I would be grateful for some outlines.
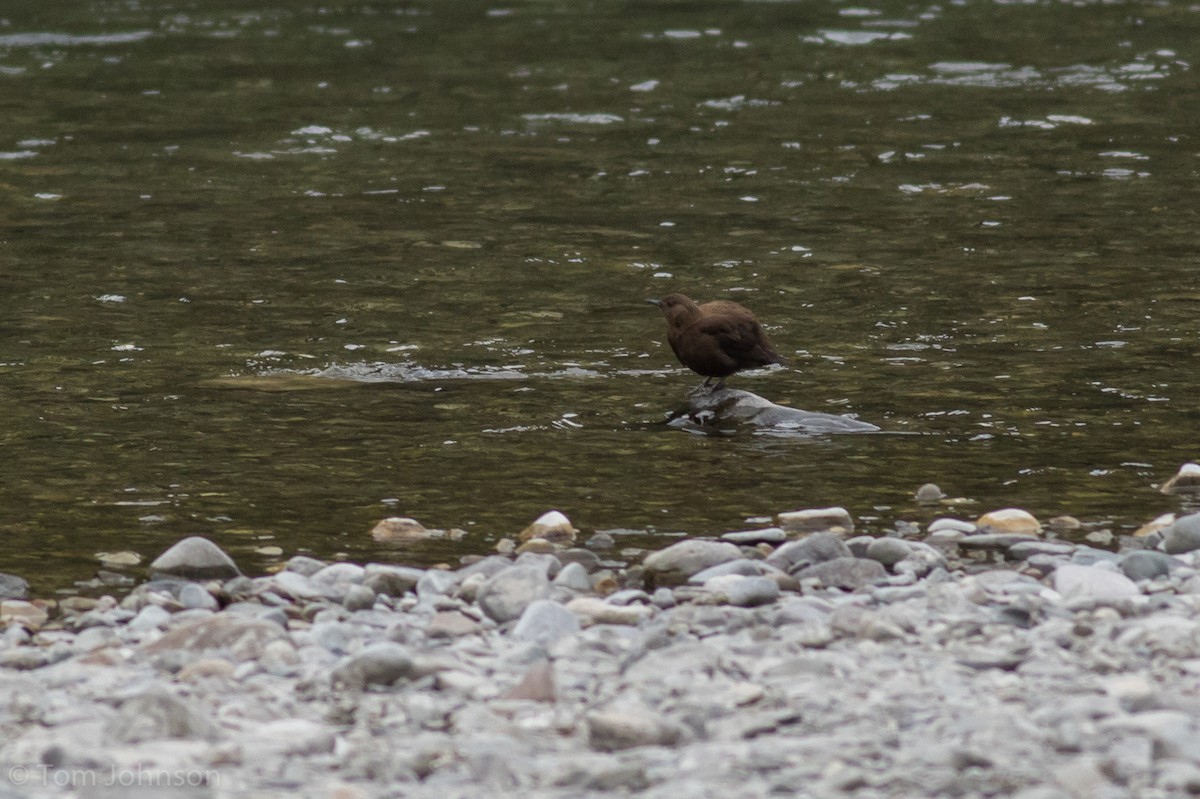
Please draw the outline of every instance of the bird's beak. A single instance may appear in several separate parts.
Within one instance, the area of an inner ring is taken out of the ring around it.
[[[661,308],[662,306],[662,301],[658,299],[648,299],[644,301],[648,304],[651,304]]]

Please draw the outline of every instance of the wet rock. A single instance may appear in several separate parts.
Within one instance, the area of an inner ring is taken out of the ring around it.
[[[835,533],[815,533],[799,540],[786,543],[777,549],[766,559],[766,563],[788,573],[794,573],[815,564],[840,558],[852,557],[852,553],[842,538]]]
[[[817,509],[805,509],[781,513],[777,517],[778,525],[789,534],[829,531],[850,535],[854,529],[854,522],[848,511],[840,506]]]
[[[843,557],[815,564],[794,573],[795,577],[801,581],[813,579],[818,580],[823,586],[853,590],[867,586],[887,579],[887,571],[878,561],[847,557]]]
[[[1052,517],[1047,523],[1047,528],[1056,533],[1062,535],[1066,535],[1077,532],[1082,528],[1082,524],[1077,518],[1068,515]]]
[[[1172,513],[1167,513],[1159,516],[1138,528],[1134,533],[1134,537],[1140,538],[1150,536],[1160,531],[1171,524],[1176,520],[1176,514]]]
[[[122,743],[139,744],[167,739],[216,740],[219,736],[218,728],[199,709],[165,689],[155,687],[122,701],[116,716],[106,726],[105,734]]]
[[[1125,554],[1121,559],[1120,564],[1122,572],[1133,581],[1152,579],[1168,575],[1174,566],[1180,562],[1164,553],[1148,550],[1139,550]]]
[[[930,483],[926,483],[919,488],[915,495],[915,500],[921,504],[936,504],[947,496],[936,484]]]
[[[334,668],[331,674],[331,681],[335,687],[340,686],[360,690],[373,686],[390,686],[398,681],[412,676],[414,672],[414,664],[407,650],[399,644],[392,642],[376,642],[365,647],[358,653],[347,658]]]
[[[1041,533],[1041,524],[1033,515],[1021,509],[1013,508],[1006,508],[982,514],[975,522],[976,527],[984,534],[993,534],[1035,536]]]
[[[430,538],[430,531],[419,522],[409,517],[388,517],[377,523],[370,532],[371,536],[375,541],[399,543],[422,541]]]
[[[598,531],[588,538],[584,545],[589,549],[594,550],[605,550],[612,549],[616,544],[614,536],[606,531]]]
[[[1097,602],[1110,602],[1128,597],[1140,595],[1140,590],[1129,578],[1119,572],[1097,566],[1088,566],[1073,564],[1064,564],[1054,571],[1054,588],[1068,602],[1092,601]]]
[[[1193,513],[1178,518],[1172,523],[1161,530],[1162,538],[1162,547],[1169,554],[1181,554],[1200,549],[1200,513]]]
[[[682,584],[692,575],[706,568],[742,557],[740,549],[735,545],[725,542],[719,542],[694,539],[679,542],[646,557],[643,564],[646,581],[649,588]]]
[[[24,579],[16,575],[0,572],[0,600],[7,599],[23,600],[28,598],[29,594],[29,589],[28,582]]]
[[[519,534],[518,539],[522,542],[527,542],[533,539],[543,539],[553,544],[564,545],[570,545],[574,543],[578,531],[574,528],[567,517],[559,511],[553,510],[543,514]]]
[[[1200,464],[1188,462],[1182,465],[1174,476],[1161,486],[1160,491],[1164,494],[1183,494],[1200,493]]]
[[[196,580],[218,579],[223,580],[235,577],[241,574],[233,560],[213,542],[200,536],[194,536],[183,539],[167,549],[152,562],[149,567],[152,574],[169,575]]]
[[[516,620],[533,601],[548,598],[550,590],[550,582],[544,569],[536,566],[515,565],[496,574],[487,580],[479,590],[476,600],[480,608],[487,616],[500,623]]]
[[[732,532],[721,535],[721,540],[743,546],[751,546],[758,543],[781,544],[787,540],[788,535],[781,527],[770,527],[761,529]]]
[[[561,568],[561,563],[555,555],[542,553],[530,552],[519,554],[513,565],[522,566],[532,566],[540,569],[545,573],[548,578],[553,579],[558,573]]]
[[[510,632],[510,636],[515,640],[539,644],[544,647],[549,647],[562,637],[574,634],[580,630],[580,625],[576,615],[559,603],[544,599],[531,602],[524,610],[517,623]]]

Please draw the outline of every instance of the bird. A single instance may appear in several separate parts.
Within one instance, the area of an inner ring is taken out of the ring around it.
[[[660,308],[667,320],[669,343],[680,363],[707,379],[694,391],[706,388],[715,391],[723,388],[726,378],[738,371],[786,362],[775,350],[763,331],[760,323],[750,310],[735,302],[720,300],[698,304],[684,294],[672,293],[660,298],[646,301]]]

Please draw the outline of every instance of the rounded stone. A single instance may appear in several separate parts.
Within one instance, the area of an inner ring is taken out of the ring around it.
[[[326,567],[328,564],[312,557],[301,555],[296,555],[289,559],[284,566],[285,570],[299,573],[305,576],[310,576],[315,573]]]
[[[217,610],[219,605],[216,599],[200,585],[195,583],[189,583],[181,587],[178,598],[180,603],[185,609],[194,609]]]
[[[171,575],[196,580],[219,579],[223,580],[239,576],[240,572],[233,560],[213,542],[201,536],[192,536],[179,541],[161,554],[150,565],[151,574]]]
[[[1041,531],[1041,524],[1033,515],[1024,510],[1016,508],[1006,508],[982,514],[975,522],[976,527],[984,534],[1000,534],[1034,536],[1038,535]]]
[[[766,559],[766,563],[788,573],[809,567],[814,564],[841,558],[854,557],[842,537],[833,533],[826,532],[813,534],[799,540],[788,542],[777,549]]]
[[[1179,494],[1200,493],[1200,464],[1190,462],[1182,465],[1175,475],[1160,487],[1160,491],[1165,494]]]
[[[721,540],[740,545],[752,545],[760,543],[779,544],[786,542],[788,535],[781,527],[769,527],[761,529],[732,532],[726,533],[721,536]]]
[[[885,580],[888,575],[882,564],[873,560],[845,557],[814,564],[793,574],[798,580],[817,579],[824,586],[853,590]]]
[[[854,531],[854,523],[852,517],[845,508],[835,506],[827,508],[805,509],[777,514],[778,526],[789,533],[799,533],[825,531],[832,531],[848,534]]]
[[[1162,545],[1164,550],[1169,554],[1180,554],[1200,549],[1200,513],[1193,513],[1178,518],[1172,523],[1162,529],[1163,540]]]
[[[1123,573],[1132,580],[1154,579],[1169,574],[1176,560],[1164,553],[1148,550],[1137,550],[1127,553],[1121,560],[1120,566]]]
[[[13,574],[4,573],[0,573],[0,599],[27,599],[29,595],[29,588],[28,583],[25,579]]]
[[[728,576],[715,578],[705,585],[706,589],[712,590],[725,598],[728,604],[738,607],[757,607],[769,604],[778,599],[781,593],[778,582],[766,576],[751,576],[729,575]]]
[[[926,483],[919,488],[915,494],[915,498],[918,503],[925,504],[935,504],[947,496],[936,484],[930,483]]]
[[[554,579],[554,585],[567,588],[574,591],[586,593],[592,590],[591,578],[584,566],[577,562],[572,562],[563,567]]]
[[[525,609],[511,632],[511,637],[516,640],[539,644],[546,647],[550,646],[563,637],[576,633],[581,629],[577,616],[557,602],[546,599],[532,601]]]
[[[901,561],[908,557],[912,550],[906,542],[894,537],[876,538],[867,548],[867,557],[882,564],[886,568],[890,568]]]
[[[1120,572],[1098,566],[1065,564],[1056,569],[1054,573],[1054,588],[1065,600],[1105,602],[1140,595],[1140,590],[1130,579]]]
[[[647,556],[643,563],[644,571],[647,582],[651,587],[679,584],[685,581],[692,575],[706,568],[742,557],[741,550],[732,543],[690,539],[675,544]]]
[[[370,534],[374,540],[382,542],[394,542],[398,543],[424,540],[429,538],[429,531],[420,522],[408,517],[388,517],[377,523],[372,529]]]
[[[397,643],[384,641],[373,643],[365,647],[358,653],[347,658],[331,671],[331,684],[360,690],[372,686],[388,686],[413,674],[413,662],[406,649]]]
[[[343,606],[348,610],[353,611],[370,609],[374,606],[376,597],[376,592],[370,588],[364,585],[352,585],[347,592],[343,600]]]
[[[545,570],[539,566],[525,565],[515,565],[496,574],[487,580],[479,590],[476,600],[481,610],[496,622],[503,623],[517,619],[532,602],[539,599],[544,599],[549,595],[550,583]]]
[[[574,543],[578,531],[572,525],[568,518],[561,511],[553,510],[543,514],[520,533],[518,537],[520,541],[525,542],[535,538],[544,539],[554,544],[562,544],[569,545]]]

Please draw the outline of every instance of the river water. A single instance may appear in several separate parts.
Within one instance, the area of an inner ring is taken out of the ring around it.
[[[132,550],[150,558],[184,534],[209,535],[254,574],[293,554],[434,562],[488,549],[553,507],[584,529],[628,529],[628,545],[743,528],[782,510],[842,503],[872,533],[933,516],[910,498],[926,480],[971,502],[951,510],[965,517],[1010,504],[1123,532],[1179,504],[1152,487],[1197,455],[1196,312],[1200,310],[1197,59],[1200,7],[1181,3],[1009,2],[437,2],[323,4],[148,1],[4,4],[0,9],[0,442],[1,566],[49,589],[92,577],[100,551]],[[859,415],[887,433],[811,439],[749,430],[707,437],[660,424],[699,379],[673,361],[660,314],[643,300],[673,291],[743,302],[756,311],[792,367],[737,375],[729,383],[798,408]],[[459,543],[391,553],[367,534],[387,514],[469,531]]]

